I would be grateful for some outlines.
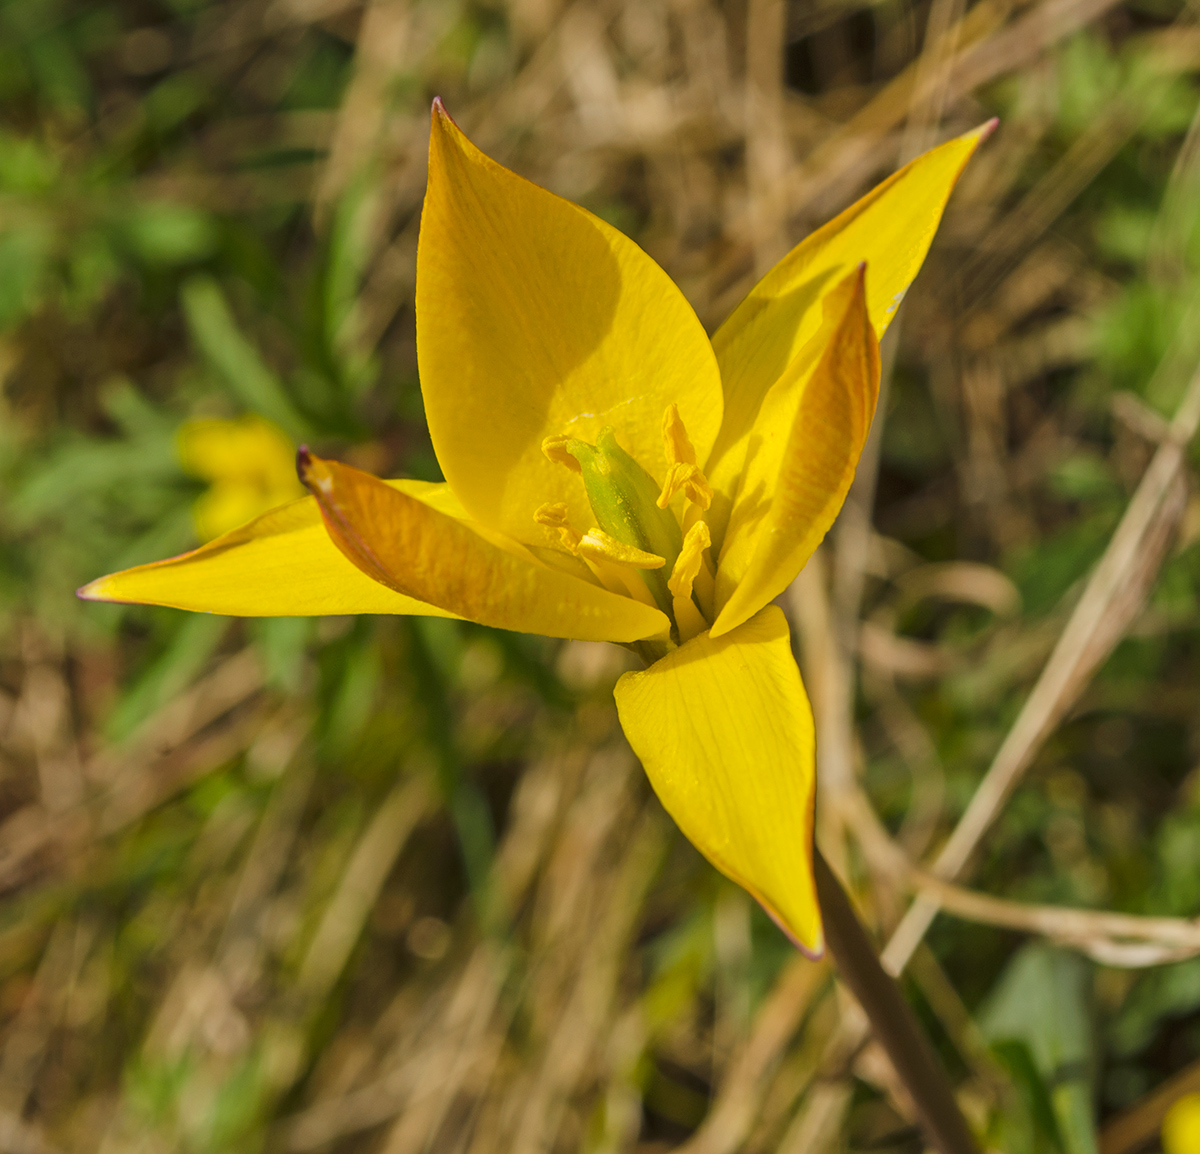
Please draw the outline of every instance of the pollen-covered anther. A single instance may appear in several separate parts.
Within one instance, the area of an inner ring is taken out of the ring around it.
[[[643,570],[653,570],[662,568],[665,564],[665,558],[622,543],[598,528],[593,528],[584,535],[578,545],[578,554],[589,560],[599,562],[603,561],[624,567]]]
[[[654,600],[641,576],[633,570],[661,568],[666,562],[661,557],[624,545],[595,527],[582,535],[570,524],[567,504],[560,502],[545,503],[534,512],[534,520],[545,527],[557,531],[566,550],[583,561],[598,581],[608,590],[654,606]]]
[[[706,511],[710,506],[713,494],[705,476],[697,464],[695,450],[686,432],[676,404],[670,404],[664,414],[662,429],[665,455],[669,465],[668,474],[657,502],[658,507],[666,508],[677,492],[682,488],[691,502]]]
[[[574,438],[563,435],[556,435],[545,438],[542,443],[542,452],[551,461],[565,466],[572,471],[578,474],[583,471],[578,460],[568,451],[567,446]]]
[[[574,555],[578,555],[582,535],[570,524],[567,504],[560,502],[543,504],[534,512],[534,519],[538,524],[558,532],[565,548]]]
[[[709,628],[709,624],[693,600],[693,587],[698,577],[705,569],[703,552],[711,546],[711,537],[707,524],[703,521],[697,521],[689,530],[684,539],[683,546],[667,584],[673,599],[674,616],[679,631],[681,644]]]
[[[657,501],[658,508],[666,508],[679,490],[683,489],[690,501],[705,511],[710,507],[713,495],[712,489],[703,473],[696,465],[683,462],[679,462],[672,465]]]
[[[677,404],[671,403],[664,413],[662,429],[666,458],[670,464],[683,463],[696,465],[695,451],[679,414]]]

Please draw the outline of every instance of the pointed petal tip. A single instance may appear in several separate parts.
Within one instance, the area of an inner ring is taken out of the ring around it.
[[[104,596],[104,587],[107,581],[107,577],[102,577],[94,580],[77,589],[75,593],[77,598],[87,601],[104,601],[109,599]]]
[[[319,497],[318,488],[325,492],[329,484],[329,468],[326,461],[312,453],[306,445],[302,445],[297,451],[296,460],[296,471],[301,484],[315,496]]]
[[[759,898],[759,904],[771,919],[800,953],[809,960],[815,962],[820,961],[826,954],[826,945],[823,926],[818,926],[816,934],[811,943],[805,943],[790,929],[782,918]]]
[[[453,117],[448,111],[440,96],[434,96],[431,107],[431,122],[434,130],[444,129],[448,126],[461,131]]]
[[[980,143],[984,142],[993,134],[1000,124],[1000,118],[997,116],[990,119],[975,130]]]
[[[131,605],[152,603],[121,595],[114,586],[114,578],[121,574],[112,574],[95,579],[76,590],[76,597],[81,600],[96,603],[120,604]]]

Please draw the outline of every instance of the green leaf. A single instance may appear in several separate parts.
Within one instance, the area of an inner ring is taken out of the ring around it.
[[[1040,1076],[1046,1084],[1064,1149],[1070,1154],[1098,1154],[1093,1101],[1093,1060],[1095,1044],[1090,1004],[1091,969],[1081,956],[1037,942],[1021,949],[1003,972],[980,1018],[984,1035],[993,1043],[1021,1043],[1027,1047]]]
[[[30,221],[11,231],[0,232],[0,328],[16,323],[38,306],[51,258],[54,238],[51,230],[35,222]]]
[[[205,614],[179,615],[181,620],[165,652],[145,670],[121,700],[108,722],[107,729],[109,738],[118,742],[129,736],[139,723],[181,691],[194,679],[213,654],[227,630],[229,619]]]
[[[219,286],[211,277],[197,275],[186,282],[182,290],[182,304],[193,338],[208,361],[220,374],[231,393],[248,409],[273,421],[297,440],[311,436],[312,431],[305,420],[296,410],[278,378],[267,366],[255,347],[240,331]]]
[[[172,266],[202,259],[211,253],[216,243],[216,230],[210,217],[198,209],[166,202],[150,202],[135,206],[126,223],[126,234],[136,253],[150,265]]]

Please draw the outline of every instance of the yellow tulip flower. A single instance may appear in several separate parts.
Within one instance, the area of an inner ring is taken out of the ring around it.
[[[880,336],[924,259],[949,194],[987,126],[942,145],[914,161],[800,244],[761,280],[710,341],[682,293],[640,247],[593,215],[508,171],[479,152],[435,101],[417,264],[416,314],[419,369],[432,441],[447,482],[385,481],[301,450],[298,470],[312,496],[282,506],[188,554],[98,579],[80,591],[88,599],[150,603],[234,615],[394,613],[457,617],[504,629],[625,644],[646,659],[649,668],[622,677],[615,692],[621,723],[666,809],[709,861],[752,894],[803,949],[817,954],[824,943],[812,872],[814,745],[812,718],[781,611],[769,603],[790,584],[830,526],[847,492],[877,404]]]

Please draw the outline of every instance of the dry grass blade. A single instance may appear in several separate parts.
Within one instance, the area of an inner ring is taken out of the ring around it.
[[[37,972],[19,1010],[8,1025],[0,1052],[0,1109],[15,1117],[20,1117],[24,1111],[51,1038],[66,1009],[66,1001],[94,937],[94,929],[70,919],[64,919],[55,927],[44,952]]]
[[[949,106],[993,80],[1026,66],[1056,43],[1083,27],[1114,6],[1115,0],[1046,0],[1008,25],[1009,5],[981,3],[973,6],[945,36],[961,47],[941,68],[930,69],[918,89],[919,61],[912,64],[816,149],[805,164],[806,178],[793,190],[793,205],[807,207],[808,212],[838,198],[863,172],[876,169],[896,146],[888,134],[901,125],[914,105],[939,102],[939,92]]]
[[[635,826],[644,832],[627,849],[620,875],[594,874],[595,862],[613,851],[614,824],[629,818],[629,758],[600,750],[585,761],[577,751],[565,757],[549,757],[526,773],[513,804],[513,820],[494,862],[491,891],[506,924],[522,906],[531,884],[541,885],[542,933],[561,934],[572,909],[592,908],[600,922],[580,938],[581,926],[566,923],[571,940],[559,942],[555,966],[547,959],[541,974],[523,972],[516,947],[491,938],[476,945],[454,977],[447,995],[411,1034],[406,1034],[377,1077],[339,1095],[320,1100],[291,1120],[284,1134],[289,1150],[310,1150],[397,1117],[383,1142],[390,1152],[419,1151],[436,1142],[499,1140],[500,1135],[473,1120],[494,1092],[510,1111],[518,1102],[526,1105],[525,1126],[552,1127],[564,1094],[593,1055],[592,1047],[606,1018],[606,999],[612,996],[613,966],[625,947],[628,920],[639,910],[638,892],[654,878],[653,862],[644,855],[661,840],[661,818],[651,811]],[[544,1076],[536,1081],[544,1096],[511,1098],[511,1071],[504,1059],[511,1019],[523,1000],[534,1003],[546,997],[545,1020],[571,1022],[545,1040]],[[547,852],[558,865],[539,878],[536,872]],[[570,782],[582,774],[582,789],[571,797]],[[509,1116],[505,1124],[515,1128],[519,1119]]]
[[[425,1048],[401,1117],[386,1136],[381,1148],[388,1154],[414,1154],[426,1148],[443,1127],[469,1073],[475,1071],[486,1077],[498,1053],[498,1037],[487,1038],[508,966],[508,961],[490,942],[476,949],[439,1023],[436,1038]]]
[[[788,245],[784,225],[787,209],[787,173],[791,165],[790,146],[784,131],[784,85],[779,62],[783,54],[786,10],[783,0],[750,0],[747,16],[746,70],[746,162],[749,205],[748,212],[756,275],[761,276],[786,252]]]
[[[1095,671],[1111,652],[1142,608],[1185,509],[1186,486],[1182,476],[1187,446],[1200,424],[1200,372],[1196,372],[1171,424],[1171,439],[1158,448],[1102,558],[1093,571],[1050,658],[961,819],[934,863],[934,874],[945,879],[958,876],[1047,737],[1073,705]],[[884,950],[885,964],[898,973],[936,914],[936,902],[923,898],[914,904]]]
[[[733,1059],[704,1124],[689,1141],[677,1149],[676,1154],[731,1154],[742,1146],[756,1119],[768,1080],[788,1043],[810,1008],[814,996],[826,980],[825,969],[798,956],[788,964],[757,1013],[752,1031],[740,1053]]]
[[[848,819],[877,872],[895,882],[900,881],[951,914],[964,919],[1044,936],[1051,940],[1086,953],[1106,965],[1131,968],[1159,965],[1200,955],[1200,920],[1134,915],[1012,901],[973,891],[943,880],[916,866],[889,836],[860,789],[848,803]]]
[[[934,873],[939,879],[955,877],[963,868],[1048,735],[1070,709],[1097,668],[1110,653],[1142,607],[1184,510],[1182,473],[1185,446],[1200,422],[1200,375],[1195,375],[1172,423],[1172,439],[1158,449],[1106,551],[1089,580],[1038,681],[954,831],[935,861]],[[939,899],[925,892],[917,898],[891,936],[881,956],[891,973],[901,972],[940,909]],[[796,1125],[805,1142],[821,1143],[844,1096],[833,1088],[813,1096]],[[847,1050],[853,1052],[865,1037],[866,1021],[859,1015],[845,1018],[827,1057],[830,1068],[837,1068]],[[1132,952],[1115,944],[1100,948],[1105,960],[1157,964],[1176,955],[1160,948]],[[814,588],[811,580],[794,588],[808,605],[803,621],[810,631],[822,618],[812,610]],[[830,795],[848,821],[847,809],[854,785]]]
[[[1184,450],[1200,423],[1200,371],[1194,374],[1171,424],[1171,438],[1158,448],[1102,558],[1094,570],[1033,690],[932,869],[938,879],[949,879],[961,872],[1046,738],[1068,712],[1099,665],[1106,659],[1140,610],[1162,564],[1185,507]],[[849,723],[851,698],[847,649],[836,640],[818,565],[793,586],[792,605],[803,632],[819,733],[834,734],[818,764],[831,812],[853,826],[857,787],[853,776]],[[924,893],[917,898],[891,936],[881,956],[886,969],[899,975],[941,908],[937,898]],[[795,1136],[821,1148],[845,1095],[831,1086],[812,1095],[797,1121]],[[847,1052],[855,1052],[865,1037],[866,1021],[860,1014],[847,1016],[829,1047],[826,1068],[838,1069]],[[1116,943],[1099,947],[1106,960],[1154,964],[1176,955],[1157,946],[1132,951]]]
[[[9,888],[27,880],[42,858],[52,855],[60,864],[70,852],[86,848],[94,837],[116,833],[181,790],[213,766],[247,748],[261,728],[261,718],[245,708],[262,689],[263,677],[259,657],[248,649],[228,659],[141,726],[131,739],[118,748],[104,748],[84,764],[85,778],[101,786],[94,795],[59,810],[36,804],[17,811],[0,826],[0,888]]]
[[[358,844],[308,948],[296,982],[297,991],[302,998],[316,1004],[323,1000],[345,965],[385,879],[414,829],[430,809],[433,798],[432,786],[423,776],[413,776],[397,785],[381,804]]]
[[[1055,43],[1099,19],[1114,6],[1112,0],[1044,0],[987,41],[976,44],[962,53],[956,63],[951,86],[951,99],[973,91],[996,78],[1020,69]]]
[[[0,1113],[0,1147],[8,1154],[58,1154],[59,1148],[47,1141],[38,1128],[31,1126],[6,1110]]]
[[[614,881],[606,909],[597,924],[583,964],[544,1053],[541,1069],[534,1076],[516,1133],[513,1148],[533,1152],[554,1149],[568,1101],[577,1086],[594,1047],[611,1016],[625,945],[634,927],[643,900],[666,846],[666,825],[658,807],[650,807],[640,816]]]
[[[407,0],[374,0],[367,4],[360,24],[355,55],[355,75],[342,102],[331,144],[314,197],[316,216],[323,221],[337,197],[375,154],[383,131],[387,91],[406,55],[412,18],[411,7]]]
[[[981,243],[979,255],[963,272],[964,292],[968,308],[991,291],[1004,272],[1015,264],[1092,181],[1134,134],[1138,125],[1138,113],[1130,109],[1122,99],[1115,102],[1106,115],[1099,117],[1025,197],[989,231]]]

